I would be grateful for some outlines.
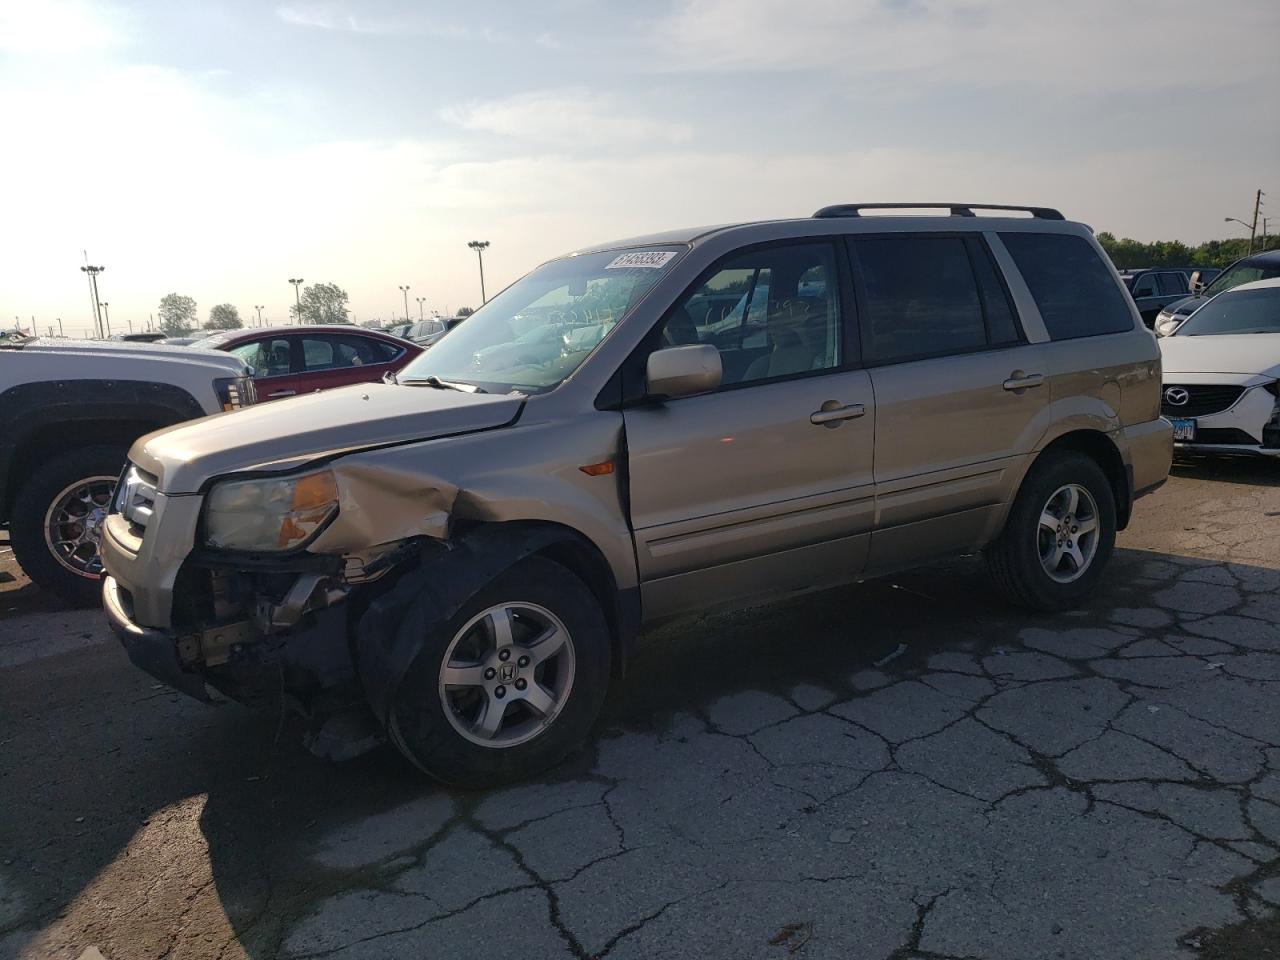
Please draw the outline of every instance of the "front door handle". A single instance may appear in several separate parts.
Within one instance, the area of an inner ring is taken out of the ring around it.
[[[837,401],[828,401],[823,404],[821,409],[811,414],[810,422],[815,425],[837,426],[841,421],[858,418],[864,416],[866,411],[864,405],[859,403],[846,405],[842,405]]]
[[[268,399],[297,395],[295,390],[281,390],[279,391],[275,391],[267,394]]]
[[[1010,378],[1003,382],[1003,389],[1007,391],[1017,391],[1041,386],[1045,380],[1042,374],[1025,374],[1021,371],[1014,371]]]

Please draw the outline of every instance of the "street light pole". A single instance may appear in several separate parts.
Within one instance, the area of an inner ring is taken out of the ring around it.
[[[261,310],[262,311],[265,305],[255,305],[254,308],[257,313],[258,326],[260,327],[263,326]]]
[[[300,285],[304,282],[303,278],[290,278],[289,282],[294,285],[295,289],[296,313],[295,324],[301,325],[301,317],[300,296],[299,291]]]
[[[103,326],[101,308],[96,281],[98,274],[105,271],[105,266],[91,266],[86,264],[79,269],[88,275],[91,294],[93,299],[95,326],[99,337],[103,337]]]
[[[105,301],[101,303],[105,324],[106,334],[109,339],[111,335],[109,320],[109,303]]]
[[[483,267],[483,252],[490,245],[490,241],[470,241],[467,246],[477,252],[479,264],[480,281],[482,296],[482,305],[487,302],[485,290]]]
[[[425,297],[416,297],[415,300],[419,304],[420,312],[420,320],[424,320],[424,309]]]
[[[410,288],[408,285],[402,285],[398,286],[402,293],[404,298],[404,321],[409,323],[408,302],[407,294]]]

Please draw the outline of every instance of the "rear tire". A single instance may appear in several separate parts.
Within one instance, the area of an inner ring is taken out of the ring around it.
[[[602,707],[610,679],[611,636],[598,601],[583,581],[558,563],[532,556],[502,573],[467,602],[453,617],[431,629],[425,638],[400,636],[400,642],[418,642],[421,650],[396,691],[388,723],[388,737],[412,763],[438,780],[469,788],[490,786],[530,777],[552,767],[584,742]],[[423,620],[410,609],[400,627],[402,634]]]
[[[127,458],[127,448],[102,445],[68,450],[44,462],[33,471],[17,492],[11,514],[10,537],[16,560],[28,576],[41,587],[77,605],[89,606],[101,602],[101,569],[96,537],[113,488]],[[59,552],[55,538],[68,542]],[[83,540],[73,548],[68,541]]]
[[[1112,486],[1096,461],[1081,453],[1066,451],[1045,454],[1031,467],[1015,499],[1002,533],[986,550],[987,565],[998,588],[1014,605],[1047,612],[1068,609],[1080,604],[1093,592],[1113,551],[1116,532],[1116,509]]]

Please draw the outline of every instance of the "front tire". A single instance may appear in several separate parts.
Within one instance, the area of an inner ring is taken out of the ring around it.
[[[34,470],[18,491],[11,510],[10,537],[16,559],[26,574],[39,586],[75,604],[89,606],[100,602],[102,566],[98,547],[99,532],[117,480],[128,455],[126,448],[102,445],[68,450],[47,460]]]
[[[603,705],[610,675],[611,643],[609,629],[599,603],[584,582],[560,564],[534,556],[511,567],[471,598],[453,617],[431,629],[425,638],[400,636],[400,642],[419,642],[421,650],[397,689],[388,724],[389,739],[420,769],[444,782],[467,787],[489,786],[525,778],[554,766],[584,742]],[[401,632],[412,631],[422,620],[412,609],[402,621]]]
[[[1030,469],[1015,499],[1002,533],[986,550],[987,565],[999,590],[1015,605],[1047,612],[1068,609],[1081,604],[1093,591],[1113,551],[1116,532],[1116,510],[1113,489],[1097,462],[1084,454],[1063,451],[1043,455]]]

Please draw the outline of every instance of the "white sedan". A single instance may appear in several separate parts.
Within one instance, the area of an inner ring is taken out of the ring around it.
[[[1175,449],[1184,453],[1232,453],[1280,457],[1280,278],[1245,283],[1206,302],[1171,335],[1159,340],[1163,361],[1162,415],[1174,424]]]

